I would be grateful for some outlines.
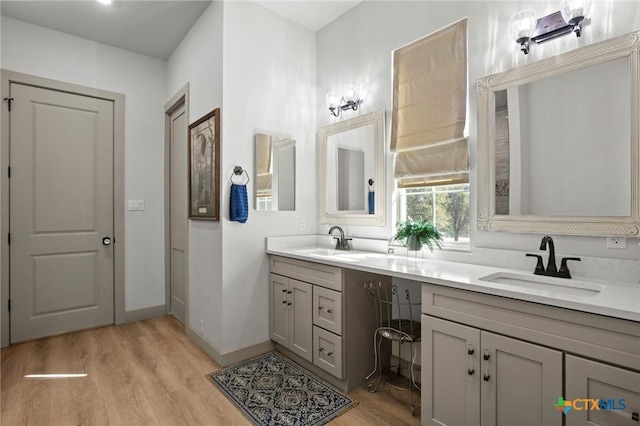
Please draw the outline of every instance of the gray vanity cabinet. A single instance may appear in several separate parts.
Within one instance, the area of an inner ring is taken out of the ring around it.
[[[583,398],[599,399],[606,402],[607,410],[571,410],[566,417],[566,426],[589,425],[622,426],[638,426],[640,419],[640,373],[639,373],[571,355],[567,355],[565,360],[566,378],[566,400],[571,400]]]
[[[270,274],[269,288],[270,310],[269,320],[270,338],[308,361],[313,362],[312,341],[313,337],[312,322],[309,313],[312,308],[312,285],[299,281],[274,274]]]
[[[425,283],[422,288],[422,375],[422,425],[562,425],[564,419],[566,426],[583,425],[616,426],[640,424],[640,327],[637,322],[545,305],[439,286]],[[564,414],[555,407],[560,396],[566,401],[597,399],[607,401],[607,410],[583,409],[584,401]]]
[[[557,351],[455,323],[422,315],[423,345],[422,357],[423,373],[422,404],[422,422],[427,425],[562,425],[562,415],[552,404],[562,392],[562,353]]]

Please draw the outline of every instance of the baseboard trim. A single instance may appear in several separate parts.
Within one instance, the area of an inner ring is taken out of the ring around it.
[[[165,308],[165,304],[156,306],[129,311],[125,311],[124,320],[125,323],[129,323],[164,316],[166,315]]]
[[[208,355],[221,367],[226,367],[260,355],[272,351],[274,348],[272,341],[270,340],[253,345],[230,352],[227,353],[223,353],[213,345],[207,341],[198,333],[187,325],[184,330],[188,337],[192,340]]]

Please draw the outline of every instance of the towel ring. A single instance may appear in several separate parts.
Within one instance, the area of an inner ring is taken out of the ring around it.
[[[234,176],[240,176],[244,173],[246,177],[246,182],[239,184],[245,185],[250,182],[250,178],[247,171],[243,169],[243,168],[239,166],[235,166],[232,173],[229,178],[229,179],[232,184],[236,184],[237,183],[233,181]]]

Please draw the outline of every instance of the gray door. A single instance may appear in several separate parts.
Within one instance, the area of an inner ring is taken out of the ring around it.
[[[480,331],[474,328],[424,315],[422,315],[422,421],[423,425],[444,426],[478,426],[480,422]]]
[[[563,426],[563,415],[554,405],[563,390],[563,367],[562,352],[533,344],[482,331],[481,336],[482,349],[481,414],[481,425],[486,426],[536,426],[540,425],[551,426]]]
[[[171,160],[170,209],[171,239],[170,243],[171,249],[170,258],[171,266],[171,312],[180,322],[185,323],[186,290],[185,288],[187,261],[186,257],[188,212],[187,184],[187,119],[184,104],[170,115],[170,140]]]
[[[10,88],[13,101],[10,116],[10,261],[11,343],[49,335],[114,323],[113,242],[103,238],[113,239],[113,102],[100,99],[12,83]]]

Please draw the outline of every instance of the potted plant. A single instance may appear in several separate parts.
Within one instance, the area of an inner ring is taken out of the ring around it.
[[[434,245],[441,249],[443,236],[434,226],[423,220],[415,221],[409,220],[397,223],[397,231],[393,238],[395,240],[401,240],[406,239],[406,246],[408,250],[418,251],[422,249],[423,243],[433,252]]]

